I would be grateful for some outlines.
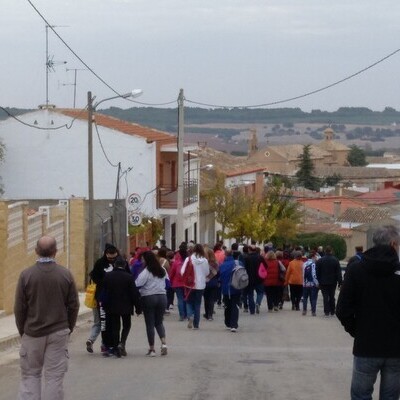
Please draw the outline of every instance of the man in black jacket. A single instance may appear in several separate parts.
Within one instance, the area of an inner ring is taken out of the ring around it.
[[[108,351],[102,354],[106,356],[113,354],[118,357],[127,355],[125,348],[126,342],[131,326],[131,318],[134,306],[137,314],[141,314],[140,299],[140,295],[133,278],[132,274],[126,270],[126,261],[119,255],[115,261],[113,271],[106,274],[103,283],[103,290],[101,296],[102,303],[106,313],[106,333],[108,345]],[[121,326],[122,319],[122,330],[120,334]]]
[[[337,285],[341,286],[342,280],[341,267],[338,259],[333,254],[333,249],[328,245],[325,250],[325,255],[316,262],[316,273],[323,299],[324,312],[325,316],[334,316],[335,312],[335,293]]]
[[[338,300],[336,314],[347,332],[354,338],[353,353],[354,357],[351,390],[351,399],[371,399],[378,372],[381,374],[380,399],[399,399],[400,395],[400,269],[398,253],[400,238],[398,230],[393,226],[385,226],[378,229],[373,236],[373,241],[375,246],[363,253],[362,259],[350,265],[345,276]]]

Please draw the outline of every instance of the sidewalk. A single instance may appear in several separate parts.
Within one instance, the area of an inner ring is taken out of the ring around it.
[[[15,345],[19,344],[20,340],[20,336],[17,329],[15,322],[14,314],[0,317],[0,351],[5,350]],[[78,318],[79,323],[79,319],[87,316],[91,316],[92,310],[86,307],[84,304],[85,293],[79,293],[80,306]]]

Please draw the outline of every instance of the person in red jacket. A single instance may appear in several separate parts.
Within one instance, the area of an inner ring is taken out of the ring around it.
[[[271,250],[266,253],[265,258],[268,267],[267,270],[268,271],[267,278],[263,282],[264,287],[267,300],[268,311],[279,311],[279,303],[281,302],[283,282],[280,278],[280,267],[275,252]]]
[[[169,276],[172,288],[176,293],[178,309],[180,321],[184,321],[187,317],[186,312],[186,303],[184,299],[184,285],[183,278],[181,274],[181,269],[184,261],[188,255],[186,242],[181,242],[183,243],[179,246],[179,250],[175,254],[169,272]]]

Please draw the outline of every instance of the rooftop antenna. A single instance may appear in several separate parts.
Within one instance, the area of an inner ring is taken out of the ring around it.
[[[66,26],[62,26],[50,25],[46,24],[45,29],[46,27],[46,61],[45,66],[46,64],[46,108],[50,107],[49,106],[49,90],[48,86],[49,78],[49,73],[51,72],[55,72],[55,68],[54,68],[56,65],[65,64],[68,62],[66,61],[56,61],[54,60],[54,56],[49,56],[48,35],[48,30],[49,28],[62,27],[68,27]]]
[[[83,71],[87,69],[81,68],[83,69],[75,68],[66,68],[66,72],[73,71],[74,71],[74,83],[67,83],[63,84],[64,86],[69,85],[74,86],[74,94],[73,107],[75,110],[76,101],[76,97],[77,79],[77,71]]]

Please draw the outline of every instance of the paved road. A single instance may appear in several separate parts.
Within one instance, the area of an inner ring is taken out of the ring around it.
[[[66,399],[93,400],[131,399],[150,400],[164,399],[177,400],[234,400],[238,399],[299,400],[327,400],[348,399],[352,358],[351,354],[352,340],[344,331],[336,317],[324,318],[319,307],[317,317],[302,316],[301,312],[291,311],[287,303],[284,310],[277,313],[267,313],[264,305],[260,315],[240,314],[238,333],[232,333],[224,329],[221,309],[217,309],[214,321],[201,321],[199,331],[188,330],[185,322],[179,322],[175,310],[166,319],[169,354],[165,358],[158,355],[154,358],[144,357],[147,349],[143,317],[134,317],[131,334],[127,344],[128,357],[120,359],[113,358],[105,359],[100,355],[97,342],[94,355],[87,354],[84,344],[90,328],[90,321],[84,321],[72,335],[70,347],[70,369],[65,379]],[[0,354],[0,400],[15,399],[19,376],[18,358],[15,350]]]

